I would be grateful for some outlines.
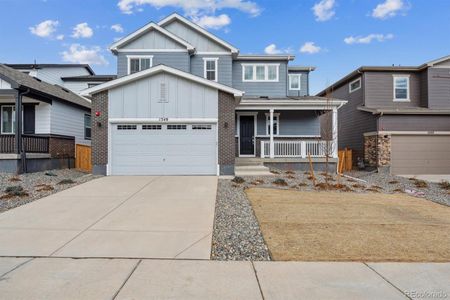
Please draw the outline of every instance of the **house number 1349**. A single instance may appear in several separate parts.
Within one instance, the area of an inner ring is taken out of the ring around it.
[[[168,120],[168,118],[164,117],[158,119],[160,120],[158,121],[163,122],[167,122]]]

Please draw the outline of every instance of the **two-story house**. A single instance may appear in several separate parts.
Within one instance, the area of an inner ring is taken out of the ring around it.
[[[324,168],[326,160],[330,163],[329,167],[335,170],[337,158],[337,110],[346,102],[341,100],[309,96],[308,84],[311,67],[289,66],[294,57],[290,55],[243,55],[232,45],[178,14],[173,14],[156,23],[150,23],[113,44],[110,49],[117,57],[118,78],[87,90],[81,93],[93,99],[93,172],[114,175],[155,175],[234,174],[235,164],[275,164],[279,167],[296,168],[307,168],[309,156],[315,168]],[[333,112],[331,142],[320,140],[320,115],[327,111]]]
[[[339,112],[339,148],[347,147],[353,149],[356,158],[364,159],[369,166],[378,167],[388,167],[392,174],[405,175],[428,174],[450,174],[450,55],[418,66],[360,67],[318,94],[318,96],[329,96],[347,99],[348,103]]]

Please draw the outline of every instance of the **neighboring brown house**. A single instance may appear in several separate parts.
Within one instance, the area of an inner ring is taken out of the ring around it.
[[[326,96],[348,100],[348,104],[338,111],[338,121],[339,149],[347,147],[353,149],[355,162],[358,157],[363,158],[367,165],[375,167],[389,167],[392,174],[414,175],[419,174],[450,174],[450,55],[418,66],[360,67],[318,94],[318,96]]]

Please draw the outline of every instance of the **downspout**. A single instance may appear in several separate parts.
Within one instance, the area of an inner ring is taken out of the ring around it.
[[[23,146],[22,139],[22,97],[30,93],[30,89],[29,88],[24,92],[19,92],[16,99],[16,134],[16,151],[19,156],[20,154],[20,160],[21,168],[18,173],[25,173],[27,172],[26,161],[26,153]]]

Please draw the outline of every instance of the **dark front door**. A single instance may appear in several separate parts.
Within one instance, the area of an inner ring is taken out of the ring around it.
[[[254,116],[240,116],[240,155],[254,155],[254,128]]]

